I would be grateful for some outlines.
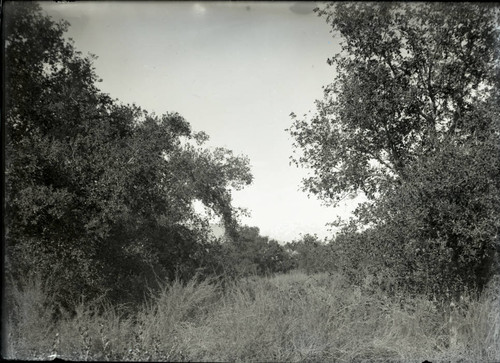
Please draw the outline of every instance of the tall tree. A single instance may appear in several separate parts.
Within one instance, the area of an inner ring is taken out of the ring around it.
[[[64,36],[68,23],[54,21],[43,13],[38,4],[9,2],[5,6],[6,140],[6,211],[8,267],[15,276],[33,272],[54,280],[53,286],[60,296],[60,300],[69,304],[82,293],[93,296],[109,291],[111,297],[141,298],[145,287],[156,278],[189,277],[202,266],[204,245],[209,242],[208,222],[196,213],[192,202],[198,200],[222,218],[229,230],[235,230],[237,211],[231,206],[231,189],[244,187],[252,181],[247,159],[224,149],[209,150],[202,145],[208,138],[202,133],[193,133],[188,122],[175,113],[158,116],[142,110],[134,105],[121,105],[99,90],[96,85],[99,80],[92,65],[92,57],[83,57]]]
[[[364,191],[368,197],[374,197],[386,181],[404,178],[404,167],[411,161],[432,150],[435,141],[473,137],[488,128],[491,119],[483,116],[481,111],[497,89],[497,68],[498,37],[494,7],[476,4],[400,4],[390,3],[368,4],[341,3],[327,6],[318,13],[325,17],[335,34],[342,37],[342,52],[329,60],[329,64],[336,66],[335,81],[324,89],[324,100],[317,101],[317,113],[309,120],[300,120],[293,115],[294,121],[290,131],[301,154],[294,158],[298,163],[312,168],[314,174],[304,182],[306,189],[329,201],[336,202],[343,193]]]
[[[335,81],[324,89],[324,99],[317,102],[317,111],[310,120],[298,118],[292,114],[294,121],[290,129],[298,154],[293,158],[297,164],[311,168],[313,174],[304,181],[304,188],[328,202],[335,204],[346,195],[363,192],[371,201],[358,209],[358,223],[378,228],[379,249],[383,250],[382,256],[388,256],[386,252],[399,250],[398,246],[409,246],[410,235],[424,245],[441,239],[450,256],[443,254],[440,266],[452,266],[455,275],[474,276],[475,266],[490,260],[498,246],[499,211],[497,194],[500,190],[499,151],[498,7],[482,4],[465,4],[338,3],[326,6],[318,12],[331,26],[334,33],[343,39],[341,53],[327,61],[336,67]],[[415,246],[400,257],[393,256],[403,265],[415,258]],[[397,232],[402,223],[408,227],[406,237]],[[401,207],[408,204],[412,194],[411,209]]]

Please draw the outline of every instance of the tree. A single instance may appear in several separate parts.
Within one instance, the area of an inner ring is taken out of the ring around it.
[[[299,239],[285,245],[293,252],[293,258],[297,268],[309,274],[311,273],[326,272],[331,272],[337,269],[336,263],[339,263],[335,259],[331,245],[320,240],[316,235],[306,234]]]
[[[261,236],[258,227],[240,226],[237,230],[237,238],[232,245],[226,245],[226,251],[233,269],[232,273],[236,276],[255,275],[264,275],[276,273],[284,273],[290,270],[293,266],[291,259],[283,246],[276,241],[265,236]]]
[[[9,2],[5,7],[6,179],[7,268],[15,276],[22,276],[29,272],[53,279],[53,286],[63,304],[70,306],[82,293],[91,298],[106,293],[113,299],[142,299],[144,290],[159,279],[178,277],[188,278],[201,268],[210,242],[208,220],[196,213],[192,203],[197,199],[222,218],[228,230],[234,231],[238,212],[231,204],[231,189],[244,187],[252,181],[247,158],[234,156],[231,151],[220,148],[212,151],[202,146],[208,137],[202,133],[193,133],[188,122],[176,112],[159,116],[150,114],[134,105],[122,105],[99,91],[96,85],[99,80],[92,65],[92,57],[84,57],[63,37],[69,23],[57,23],[42,13],[38,4]]]
[[[448,257],[442,256],[449,267],[464,278],[490,258],[498,246],[498,222],[500,214],[496,196],[500,189],[499,180],[498,45],[498,8],[482,4],[450,4],[340,3],[324,7],[319,13],[343,39],[342,52],[327,62],[337,67],[335,81],[324,89],[324,99],[317,102],[317,111],[310,120],[301,120],[292,114],[294,120],[290,131],[300,154],[293,158],[297,164],[311,168],[313,175],[304,181],[305,189],[334,205],[345,196],[362,192],[371,200],[358,210],[358,225],[377,228],[379,247],[385,256],[391,253],[403,265],[413,258],[409,253],[396,257],[399,247],[411,245],[412,236],[422,244],[431,244],[440,239],[451,252]],[[402,222],[407,227],[405,236],[397,231]],[[478,284],[478,279],[467,279],[472,284]],[[410,195],[414,196],[411,203],[406,198]]]

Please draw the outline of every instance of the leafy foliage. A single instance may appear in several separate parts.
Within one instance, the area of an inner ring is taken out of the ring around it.
[[[403,279],[406,288],[436,290],[461,290],[461,286],[481,288],[495,270],[494,257],[498,250],[499,206],[499,142],[498,33],[497,8],[482,4],[450,4],[340,3],[326,6],[319,12],[343,39],[342,52],[328,61],[337,70],[334,82],[325,88],[323,100],[317,102],[317,111],[310,120],[301,120],[292,114],[294,121],[290,130],[299,153],[294,159],[297,164],[311,168],[313,175],[304,181],[304,188],[329,203],[336,204],[345,196],[363,192],[370,200],[357,210],[357,219],[344,229],[343,241],[351,243],[381,269],[387,269],[395,277]],[[358,235],[347,239],[349,233]]]
[[[303,271],[308,274],[323,272],[331,272],[337,270],[337,257],[330,245],[322,241],[315,235],[306,234],[300,239],[286,244],[286,247],[290,252],[293,257],[294,264],[296,268]]]
[[[188,122],[175,112],[162,115],[149,114],[134,105],[121,105],[99,91],[96,85],[99,80],[92,65],[92,57],[83,57],[63,36],[68,26],[66,22],[55,22],[43,14],[36,3],[8,3],[5,10],[6,30],[6,170],[7,254],[9,271],[14,275],[39,274],[50,280],[62,303],[72,305],[82,293],[93,297],[108,292],[108,296],[117,300],[142,299],[144,289],[159,279],[188,278],[203,266],[210,242],[208,220],[196,213],[192,203],[198,200],[222,219],[229,231],[235,231],[238,211],[231,206],[231,189],[244,187],[252,181],[247,158],[232,155],[231,151],[221,148],[212,151],[202,146],[208,137],[202,133],[193,133]]]
[[[276,241],[260,235],[258,227],[241,226],[238,230],[238,237],[233,245],[227,245],[230,264],[234,269],[233,273],[235,276],[262,275],[287,272],[294,267],[292,259],[283,246]]]

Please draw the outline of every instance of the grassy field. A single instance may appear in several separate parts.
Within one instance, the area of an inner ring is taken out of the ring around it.
[[[492,284],[479,300],[466,298],[455,308],[442,311],[432,303],[423,299],[390,299],[379,293],[364,293],[358,288],[348,285],[341,276],[324,274],[308,275],[298,272],[267,278],[247,278],[224,287],[215,281],[191,282],[187,284],[175,282],[166,287],[137,312],[125,314],[126,309],[108,306],[102,302],[87,303],[83,300],[75,316],[66,316],[55,323],[50,319],[53,307],[40,282],[32,281],[12,291],[15,308],[7,321],[4,357],[12,359],[45,359],[56,356],[66,359],[91,360],[216,361],[325,361],[332,362],[355,361],[447,361],[500,362],[500,306],[498,298],[499,281]]]

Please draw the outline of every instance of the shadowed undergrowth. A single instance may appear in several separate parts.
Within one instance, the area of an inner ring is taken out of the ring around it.
[[[33,280],[11,288],[11,308],[6,327],[7,334],[4,356],[13,359],[43,359],[56,356],[66,359],[91,360],[216,361],[415,361],[500,361],[500,307],[498,299],[498,279],[493,283],[478,300],[466,297],[454,308],[438,309],[434,303],[419,297],[411,300],[389,298],[380,293],[367,293],[346,283],[342,276],[323,274],[309,275],[295,272],[268,278],[253,277],[234,282],[224,288],[215,280],[199,281],[193,280],[185,284],[175,281],[156,293],[139,310],[132,313],[124,307],[114,307],[102,302],[81,302],[74,315],[64,314],[54,323],[53,318],[56,309],[41,282]]]

